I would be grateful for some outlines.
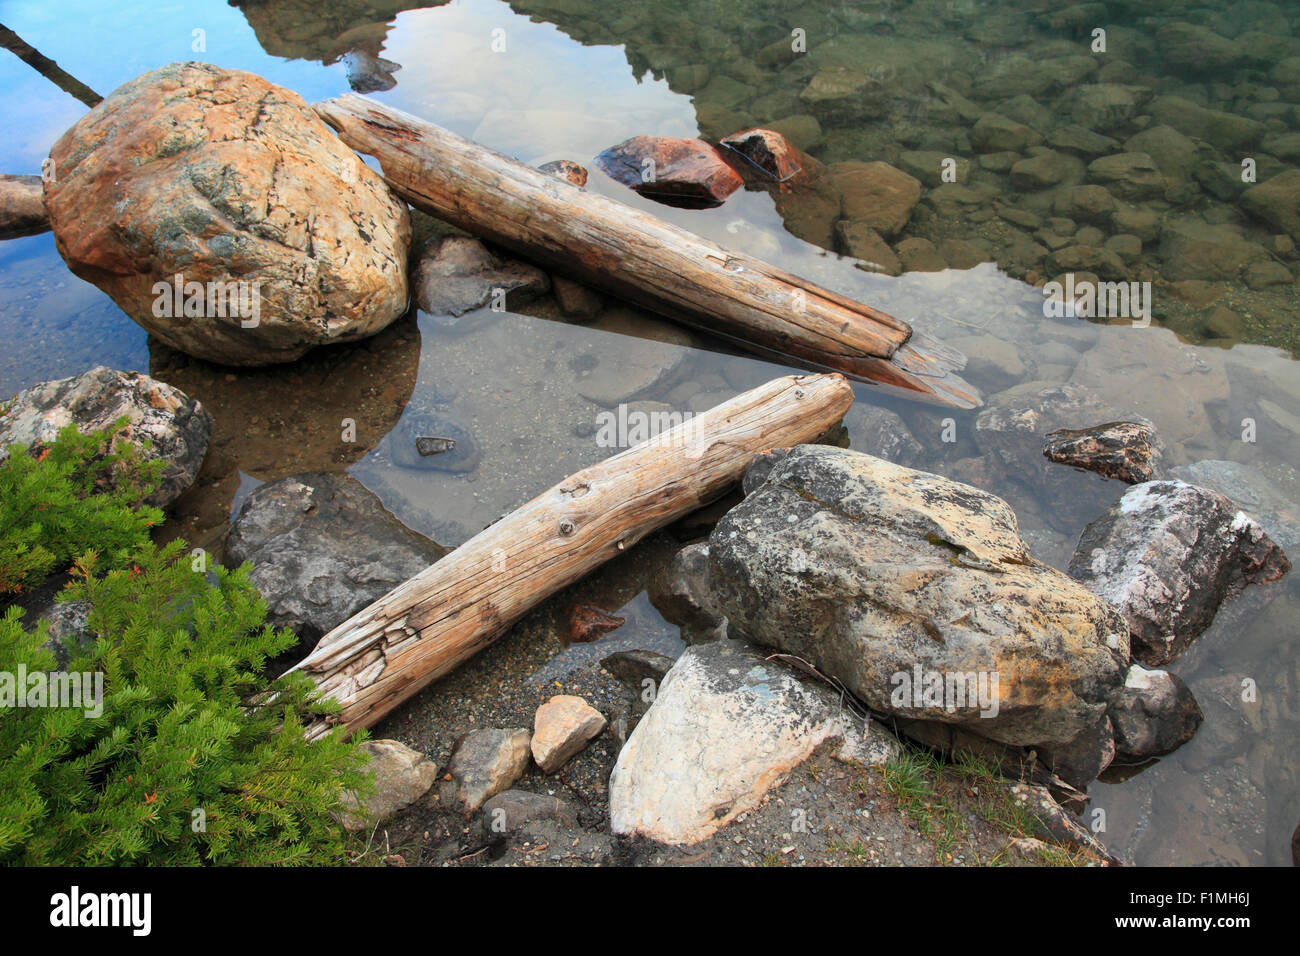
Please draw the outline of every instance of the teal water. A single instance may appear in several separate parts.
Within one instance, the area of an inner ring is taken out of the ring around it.
[[[255,72],[314,101],[349,90],[348,54],[378,56],[401,65],[375,97],[533,164],[566,157],[589,166],[592,188],[887,310],[969,353],[969,379],[990,397],[1023,381],[1072,382],[1096,389],[1115,407],[1152,418],[1169,443],[1170,465],[1222,459],[1252,466],[1275,487],[1268,513],[1297,529],[1300,378],[1291,352],[1297,341],[1296,256],[1277,240],[1282,231],[1243,210],[1238,187],[1220,178],[1249,152],[1262,181],[1300,165],[1300,69],[1300,12],[1278,3],[1110,3],[1043,9],[1032,3],[629,2],[460,0],[417,10],[376,2],[41,3],[0,2],[0,21],[101,95],[145,71],[184,58]],[[488,314],[452,328],[418,315],[402,321],[370,348],[345,348],[278,370],[239,372],[187,361],[157,346],[102,293],[68,273],[47,235],[0,242],[0,394],[101,363],[158,374],[206,402],[218,418],[211,478],[176,520],[187,537],[218,539],[229,509],[255,484],[310,467],[348,468],[409,525],[452,546],[570,472],[609,454],[590,438],[597,407],[582,396],[592,374],[645,374],[637,399],[698,410],[785,370],[612,302],[591,325],[568,324],[548,298],[521,314]],[[1207,714],[1195,741],[1150,767],[1091,787],[1092,806],[1106,811],[1102,839],[1122,858],[1140,864],[1283,864],[1300,811],[1297,765],[1296,585],[1284,581],[1271,604],[1235,603],[1174,668],[1191,684]],[[834,232],[839,212],[798,200],[779,210],[766,192],[740,192],[712,211],[672,209],[633,195],[591,166],[596,152],[637,134],[718,137],[757,124],[780,124],[822,163],[881,160],[915,172],[927,183],[909,224],[891,243],[928,239],[950,268],[888,275],[860,270]],[[1223,118],[1190,136],[1196,151],[1177,162],[1178,137],[1148,138],[1166,183],[1124,201],[1132,223],[1152,214],[1163,230],[1123,261],[1122,278],[1153,282],[1153,329],[1045,317],[1039,284],[1057,274],[1056,248],[1104,249],[1125,227],[1098,227],[1058,212],[1057,199],[1084,160],[1057,144],[1074,126],[1121,144],[1182,118],[1165,96],[1256,124],[1250,146],[1216,145]],[[0,171],[37,172],[50,146],[87,108],[8,53],[0,54]],[[1123,487],[1082,474],[1062,488],[1025,479],[990,488],[1012,501],[1036,556],[1063,567],[1085,521],[1118,497]],[[947,413],[862,387],[847,423],[852,446],[868,452],[865,409],[895,410],[924,451],[926,468],[968,480],[978,466],[973,413]],[[433,410],[470,430],[482,455],[468,473],[409,471],[391,461],[402,419]],[[1038,188],[975,150],[970,138],[977,116],[996,111],[1032,128],[1052,151],[1067,179]],[[868,76],[862,115],[837,116],[802,95],[817,74],[842,67]],[[340,455],[334,436],[345,415],[364,423],[361,447]],[[628,602],[647,642],[669,631],[639,597]],[[931,181],[935,157],[959,159],[959,182]],[[1247,677],[1260,688],[1253,703],[1235,691]],[[1092,52],[1092,29],[1106,29],[1107,52]],[[803,30],[807,52],[788,50],[792,30]],[[1256,441],[1242,441],[1242,419],[1258,423]],[[1245,264],[1231,275],[1220,264],[1233,255]],[[1179,240],[1210,230],[1208,245]],[[959,441],[941,440],[949,416]]]

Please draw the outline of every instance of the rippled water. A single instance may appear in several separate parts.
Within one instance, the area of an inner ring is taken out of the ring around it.
[[[1287,134],[1300,131],[1300,80],[1270,81],[1285,58],[1300,56],[1300,16],[1274,3],[1163,4],[1156,20],[1144,4],[1122,2],[1039,11],[1034,3],[635,2],[462,0],[418,10],[394,2],[88,3],[18,2],[0,3],[0,20],[101,95],[148,69],[187,58],[253,71],[314,101],[346,91],[358,53],[401,64],[380,99],[533,164],[566,157],[589,165],[591,188],[884,309],[970,354],[969,380],[989,396],[1023,381],[1074,382],[1096,389],[1117,410],[1153,419],[1168,443],[1169,465],[1221,459],[1256,467],[1276,489],[1260,506],[1300,544],[1296,476],[1300,376],[1291,355],[1298,327],[1294,285],[1232,278],[1204,288],[1173,277],[1170,249],[1145,248],[1126,277],[1153,281],[1156,322],[1148,329],[1046,317],[1037,287],[1052,271],[1030,247],[1060,223],[1000,170],[982,168],[941,89],[963,90],[976,106],[1054,129],[1073,121],[1072,91],[1083,82],[1119,84],[1187,97],[1266,124],[1269,149],[1257,157],[1261,181],[1300,159]],[[198,487],[179,503],[168,532],[218,546],[229,512],[255,484],[308,469],[349,469],[410,526],[453,546],[567,474],[612,453],[592,436],[601,396],[635,382],[635,400],[698,411],[786,370],[614,302],[589,325],[567,323],[549,298],[520,314],[481,312],[453,325],[413,314],[368,343],[322,350],[289,367],[238,371],[210,366],[155,345],[104,294],[68,273],[47,235],[0,242],[0,394],[99,364],[150,371],[204,401],[216,418],[213,448]],[[1283,864],[1300,809],[1297,769],[1296,585],[1290,581],[1232,604],[1174,668],[1190,683],[1207,714],[1196,740],[1150,767],[1117,769],[1089,790],[1107,825],[1101,835],[1116,854],[1138,863]],[[915,153],[946,153],[973,160],[965,194],[929,184],[905,234],[931,238],[956,261],[961,251],[983,264],[893,277],[865,272],[833,251],[833,222],[808,206],[778,211],[767,192],[739,192],[716,210],[693,211],[657,206],[605,178],[589,162],[599,150],[637,134],[716,136],[808,114],[799,94],[818,70],[844,65],[869,73],[884,86],[878,115],[821,127],[801,145],[824,162],[882,159],[905,167]],[[51,144],[86,108],[8,53],[0,55],[0,170],[36,173]],[[1036,556],[1063,568],[1085,522],[1121,495],[1124,486],[1080,473],[1046,488],[1029,476],[990,488],[1012,502]],[[926,407],[862,385],[847,424],[852,446],[865,451],[865,409],[880,405],[898,413],[922,447],[928,469],[976,481],[975,414]],[[600,645],[573,645],[536,675],[546,681],[623,646],[680,647],[635,581],[612,588],[606,608],[630,619]],[[1166,218],[1227,227],[1290,270],[1296,265],[1272,234],[1220,196],[1190,188],[1133,202]],[[1254,29],[1274,40],[1244,39],[1252,58],[1201,76],[1148,38],[1164,25],[1203,24],[1233,39]],[[479,458],[469,471],[402,467],[393,450],[431,419],[465,430]],[[1130,136],[1134,112],[1112,103],[1115,138]],[[807,54],[788,56],[779,49],[795,28],[806,32]],[[1093,25],[1107,28],[1108,54],[1090,52]],[[338,441],[342,418],[358,421],[356,444]],[[1241,700],[1243,678],[1258,685],[1258,700]],[[1255,441],[1242,441],[1245,419],[1256,423]],[[1238,161],[1219,149],[1211,161]]]

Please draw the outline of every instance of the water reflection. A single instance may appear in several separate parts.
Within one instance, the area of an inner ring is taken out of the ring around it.
[[[1053,149],[1067,133],[1082,143],[1075,86],[1151,84],[1209,101],[1232,95],[1234,110],[1280,134],[1300,122],[1249,73],[1236,93],[1181,74],[1171,81],[1144,52],[1140,4],[1112,5],[1111,59],[1101,64],[1081,45],[1084,28],[1034,4],[701,3],[461,0],[416,10],[389,3],[157,3],[110,7],[81,0],[60,7],[23,0],[6,4],[5,23],[99,92],[174,60],[197,58],[258,73],[313,100],[339,94],[369,75],[380,99],[533,164],[564,158],[587,164],[593,189],[895,314],[969,354],[968,378],[990,399],[1033,382],[1093,389],[1119,414],[1152,418],[1169,445],[1169,466],[1241,465],[1260,491],[1250,506],[1295,535],[1300,453],[1300,376],[1286,351],[1236,342],[1242,337],[1294,343],[1294,287],[1222,282],[1157,286],[1159,310],[1188,337],[1203,338],[1212,315],[1217,348],[1195,347],[1166,330],[1047,318],[1041,292],[1017,278],[1038,271],[1044,234],[1074,241],[1088,226],[1007,185],[1006,171],[970,158],[969,129],[990,105],[1023,122],[1049,114]],[[596,440],[596,417],[621,403],[696,412],[786,370],[613,302],[588,328],[564,323],[553,300],[541,299],[524,314],[483,313],[455,329],[414,318],[369,342],[264,372],[224,370],[146,349],[144,334],[98,291],[67,273],[48,235],[0,243],[1,393],[102,364],[152,370],[213,408],[218,428],[204,477],[176,511],[172,530],[205,544],[251,484],[309,468],[349,469],[409,526],[455,545],[555,481],[612,453]],[[1207,713],[1193,743],[1153,765],[1116,774],[1090,789],[1112,851],[1137,863],[1282,863],[1300,807],[1297,779],[1297,587],[1293,578],[1232,603],[1177,666]],[[928,155],[967,158],[968,183],[929,182],[913,226],[936,246],[963,241],[991,261],[973,268],[874,276],[830,252],[841,207],[830,191],[790,197],[747,189],[712,211],[671,210],[634,195],[590,166],[596,152],[637,134],[720,136],[754,124],[783,124],[797,144],[825,163],[883,159],[923,176]],[[987,452],[976,431],[980,413],[926,408],[860,385],[847,425],[853,448],[880,451],[879,411],[892,412],[914,441],[919,466],[986,486],[1012,501],[1036,556],[1063,567],[1084,523],[1120,495],[1115,483],[1064,469],[1012,468]],[[0,59],[4,103],[0,169],[30,173],[85,107],[10,57]],[[539,671],[541,680],[630,642],[671,649],[675,631],[658,619],[644,597],[647,545],[573,595],[630,620],[597,644],[575,646]],[[868,64],[869,115],[834,124],[802,95],[815,71]],[[408,467],[402,457],[431,424],[460,429],[479,452],[470,470]],[[1212,192],[1194,211],[1206,225],[1241,225],[1231,204]],[[1207,23],[1237,38],[1224,5],[1206,5]],[[788,56],[790,29],[807,30],[809,57]],[[1163,197],[1131,205],[1181,216],[1190,211]],[[342,442],[343,419],[357,420],[357,442]],[[1269,255],[1285,268],[1294,261],[1280,245]],[[1243,680],[1258,688],[1253,702],[1241,699]],[[1142,239],[1148,257],[1162,240]]]

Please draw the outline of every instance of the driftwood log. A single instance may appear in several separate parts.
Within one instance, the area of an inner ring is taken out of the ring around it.
[[[915,334],[907,323],[766,263],[738,255],[646,212],[582,189],[403,112],[353,93],[316,104],[315,109],[354,150],[377,157],[389,186],[413,206],[544,265],[670,317],[763,352],[792,357],[809,366],[907,390],[914,397],[965,409],[980,404],[978,393],[954,373],[964,365],[964,356],[935,341]]]
[[[325,635],[311,654],[295,667],[313,677],[321,693],[340,702],[342,713],[307,729],[314,740],[341,723],[349,732],[372,723],[496,639],[525,612],[659,528],[717,498],[738,481],[753,455],[763,450],[811,441],[839,421],[853,402],[852,390],[844,376],[811,375],[781,377],[744,393],[657,436],[567,478],[508,515]]]

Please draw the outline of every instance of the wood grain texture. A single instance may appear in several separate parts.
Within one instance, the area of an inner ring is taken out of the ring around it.
[[[310,655],[295,667],[313,677],[321,691],[342,704],[342,714],[330,723],[319,722],[308,730],[315,739],[339,722],[349,731],[375,723],[392,709],[496,639],[525,612],[659,528],[713,500],[736,483],[756,452],[809,442],[840,421],[853,402],[852,388],[842,375],[809,375],[777,378],[562,481],[508,515],[324,636]]]
[[[582,189],[403,112],[353,93],[315,104],[316,111],[352,149],[377,157],[389,186],[413,206],[548,267],[674,319],[691,324],[764,353],[792,357],[811,367],[900,388],[929,401],[962,408],[980,404],[978,393],[954,373],[965,363],[958,353],[920,341],[907,323],[766,263],[735,254],[710,241],[643,211]]]

